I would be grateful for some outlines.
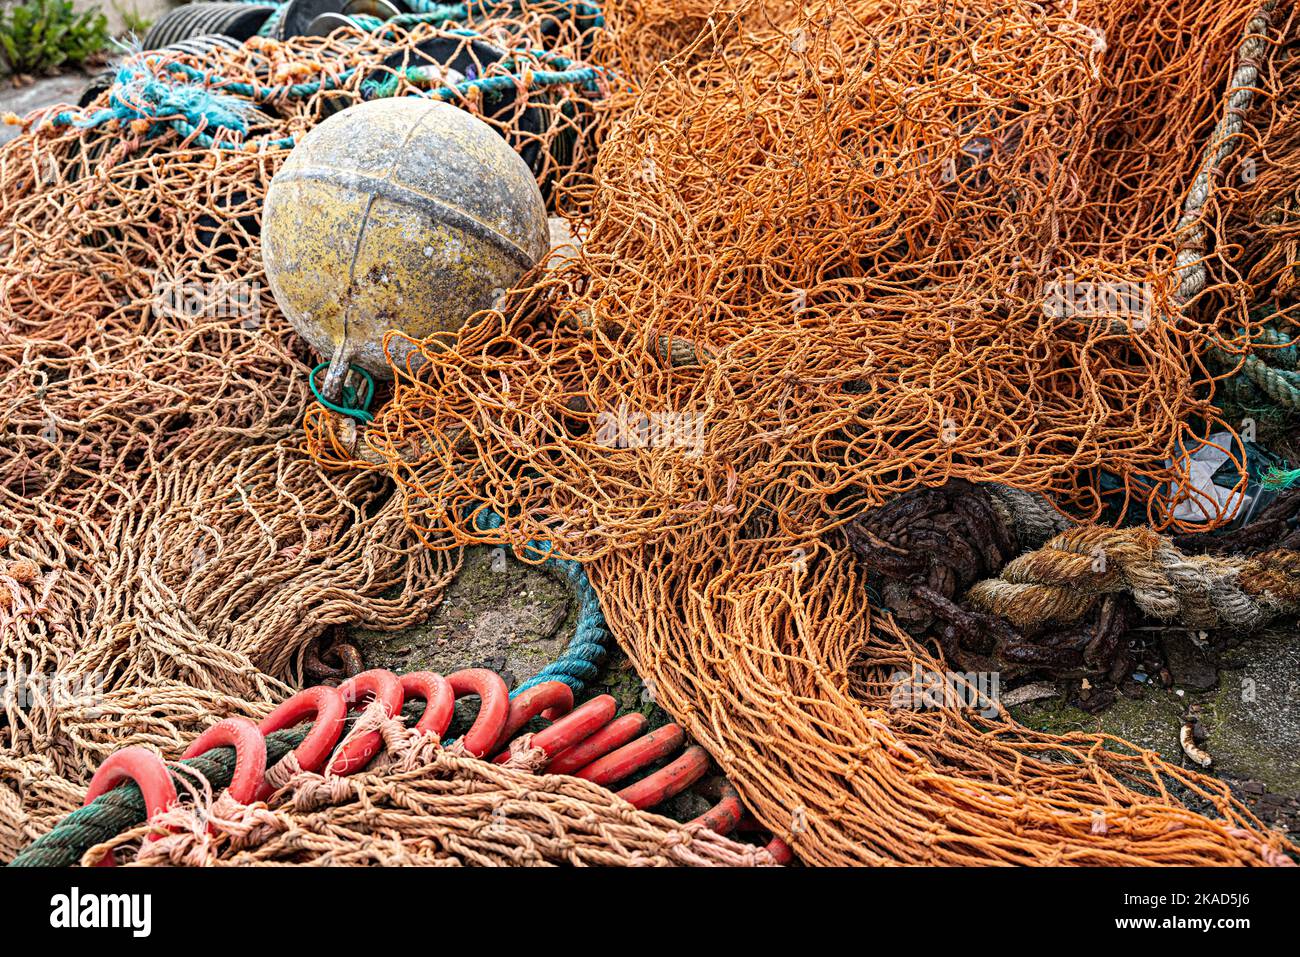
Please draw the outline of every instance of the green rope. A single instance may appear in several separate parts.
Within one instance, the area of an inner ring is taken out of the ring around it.
[[[75,867],[88,849],[146,821],[146,809],[142,793],[134,781],[127,781],[87,805],[72,812],[50,831],[25,848],[9,863],[8,867]],[[216,791],[227,787],[232,779],[235,765],[235,752],[232,747],[222,746],[180,762],[204,777]],[[309,725],[275,732],[266,737],[268,767],[276,763],[295,749],[307,735]]]
[[[1227,398],[1239,405],[1266,405],[1285,413],[1300,412],[1300,336],[1291,335],[1271,323],[1259,327],[1251,336],[1252,351],[1241,354],[1230,353],[1218,347],[1210,348],[1210,357],[1221,367],[1233,370],[1233,374],[1225,383]]]
[[[57,825],[18,854],[7,867],[75,867],[88,849],[146,821],[146,810],[142,794],[135,782],[128,780],[89,804],[70,813]],[[235,750],[228,746],[221,746],[180,762],[206,779],[215,792],[228,787],[232,779],[235,765]],[[304,740],[312,725],[306,723],[266,735],[267,767],[273,766],[296,748]],[[413,726],[424,713],[425,701],[413,700],[404,704],[401,714],[406,726]],[[338,738],[342,741],[351,730],[359,716],[352,713]]]
[[[320,404],[334,412],[348,416],[364,423],[370,423],[374,417],[368,410],[376,390],[373,378],[366,370],[354,365],[349,366],[350,370],[361,375],[365,382],[364,392],[359,394],[357,389],[348,383],[344,385],[342,398],[344,404],[336,404],[325,398],[318,388],[316,381],[318,375],[329,367],[330,363],[325,362],[316,366],[310,374],[309,383],[312,393]]]
[[[1276,490],[1286,490],[1300,484],[1300,469],[1288,470],[1272,467],[1262,478],[1262,483],[1265,488]]]

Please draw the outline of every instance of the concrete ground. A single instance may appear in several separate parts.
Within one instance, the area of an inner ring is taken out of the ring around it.
[[[1133,683],[1111,708],[1092,716],[1057,697],[1011,708],[1012,714],[1025,725],[1058,734],[1076,730],[1111,733],[1140,746],[1158,751],[1164,758],[1190,768],[1197,767],[1181,750],[1179,734],[1185,714],[1194,713],[1206,736],[1199,745],[1214,761],[1206,771],[1228,782],[1234,791],[1263,821],[1300,839],[1300,628],[1295,620],[1286,620],[1256,634],[1219,656],[1217,669],[1190,653],[1170,658],[1172,685],[1166,689],[1153,679]]]
[[[578,610],[567,582],[547,571],[518,561],[503,550],[484,546],[466,549],[464,566],[427,623],[394,633],[357,630],[347,639],[360,649],[366,668],[379,667],[401,672],[424,670],[446,673],[464,668],[483,667],[499,672],[511,688],[536,674],[561,653],[573,635]],[[622,652],[610,641],[611,654],[599,678],[586,694],[609,693],[617,700],[620,712],[642,711],[656,724],[668,720],[643,694],[641,683]]]
[[[75,105],[90,76],[78,70],[51,77],[38,78],[33,84],[15,89],[6,79],[0,78],[0,113],[12,112],[23,118],[35,110],[60,104]],[[18,126],[0,125],[0,145],[18,136],[21,131]]]

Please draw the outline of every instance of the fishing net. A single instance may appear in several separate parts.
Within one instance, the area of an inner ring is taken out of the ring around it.
[[[762,822],[811,863],[1281,863],[1281,838],[1264,831],[1219,783],[1104,735],[1042,735],[1017,726],[999,709],[898,709],[891,700],[897,672],[944,673],[945,660],[871,607],[867,583],[838,530],[851,516],[913,489],[957,478],[1039,492],[1079,519],[1139,503],[1155,528],[1187,528],[1174,511],[1196,495],[1187,460],[1222,423],[1205,351],[1242,348],[1258,327],[1223,224],[1241,186],[1223,184],[1222,167],[1243,141],[1260,139],[1246,109],[1272,110],[1257,74],[1291,15],[1252,3],[1075,3],[1064,5],[854,2],[814,5],[805,16],[752,4],[716,13],[677,58],[641,76],[642,94],[613,124],[582,197],[581,251],[454,335],[429,339],[362,440],[325,414],[308,417],[309,444],[322,462],[344,469],[375,460],[405,488],[409,519],[428,543],[550,541],[557,552],[586,560],[612,628],[662,706],[711,752]],[[487,535],[458,519],[486,503],[506,521]]]
[[[0,155],[0,391],[0,670],[5,692],[0,735],[0,851],[6,859],[80,801],[78,791],[105,756],[127,743],[149,744],[174,757],[216,716],[263,713],[303,681],[303,651],[333,625],[398,629],[426,619],[461,563],[457,553],[427,551],[409,532],[390,483],[376,475],[329,476],[301,453],[297,425],[310,397],[307,376],[315,362],[277,309],[262,272],[258,237],[261,201],[269,181],[297,137],[329,113],[369,97],[422,91],[454,102],[502,130],[545,184],[588,170],[605,105],[603,74],[573,59],[579,51],[543,34],[543,19],[517,15],[481,21],[475,31],[455,25],[338,32],[326,40],[259,41],[200,60],[182,55],[128,57],[114,88],[84,110],[49,110]]]
[[[112,90],[84,112],[60,111],[0,154],[0,410],[11,441],[0,452],[0,663],[37,684],[27,701],[7,696],[0,771],[0,851],[9,857],[78,802],[90,771],[114,748],[145,743],[173,758],[216,716],[263,713],[302,679],[304,648],[332,624],[397,629],[428,614],[469,542],[507,543],[532,561],[531,540],[586,563],[610,625],[657,701],[720,763],[758,819],[811,863],[1282,863],[1284,846],[1213,780],[1104,735],[1043,736],[1014,724],[999,707],[896,707],[896,672],[944,670],[944,659],[874,608],[839,525],[909,489],[961,478],[1040,491],[1079,518],[1098,515],[1107,495],[1143,501],[1155,525],[1170,526],[1201,425],[1219,426],[1204,351],[1237,348],[1257,331],[1222,232],[1230,192],[1202,165],[1210,143],[1254,136],[1240,98],[1291,14],[1261,23],[1248,3],[967,4],[851,2],[797,9],[781,4],[614,3],[603,31],[584,21],[557,33],[520,6],[475,19],[384,25],[282,44],[261,39],[205,59],[130,59]],[[305,458],[298,429],[313,363],[265,291],[256,237],[261,195],[294,138],[341,105],[423,89],[494,122],[533,166],[553,210],[569,216],[582,248],[452,335],[422,343],[366,434],[315,405],[308,410]],[[303,805],[272,807],[255,847],[232,844],[204,860],[442,860],[408,806],[438,814],[444,836],[475,833],[488,806],[439,804],[487,769],[436,766],[303,787]],[[591,860],[617,845],[667,862],[681,833],[638,817],[619,833],[602,794],[565,793],[598,822],[554,796],[529,798],[556,826],[509,820],[503,842],[455,849],[460,860]],[[1100,285],[1131,303],[1118,323],[1087,298]],[[399,833],[379,843],[363,808],[381,801]],[[229,315],[179,307],[194,291],[237,303]],[[493,779],[503,795],[537,784]],[[465,521],[490,507],[502,522]],[[1253,107],[1269,117],[1268,84]]]
[[[459,464],[412,488],[436,524],[483,499],[512,519],[513,536],[552,537],[565,552],[588,558],[686,526],[706,535],[761,513],[775,514],[793,537],[906,490],[955,476],[1037,490],[1091,518],[1102,509],[1101,469],[1118,479],[1119,495],[1142,498],[1156,528],[1174,524],[1173,508],[1195,493],[1180,477],[1205,425],[1221,427],[1200,356],[1208,344],[1235,341],[1234,318],[1198,311],[1193,273],[1213,274],[1221,259],[1216,242],[1192,261],[1181,257],[1218,232],[1218,195],[1200,196],[1195,223],[1181,226],[1183,197],[1223,109],[1220,101],[1253,7],[1234,5],[1166,43],[1180,13],[1119,4],[1069,17],[1013,7],[954,7],[941,17],[929,4],[828,7],[826,16],[785,32],[753,33],[734,17],[699,40],[713,52],[655,74],[603,147],[581,255],[455,340],[430,339],[418,374],[401,382],[369,443],[399,469],[413,442],[445,443]],[[605,442],[609,416],[673,433],[648,454],[640,441]],[[1133,293],[1133,311],[1119,322],[1083,302],[1099,286]]]
[[[1239,248],[1233,263],[1242,279],[1255,293],[1254,325],[1248,335],[1244,326],[1239,340],[1209,353],[1219,372],[1225,376],[1222,383],[1225,405],[1239,417],[1292,429],[1300,413],[1300,227],[1297,177],[1300,173],[1300,92],[1300,49],[1294,36],[1287,36],[1269,61],[1259,80],[1275,107],[1257,137],[1243,146],[1238,157],[1226,169],[1225,182],[1240,193],[1232,208],[1225,232]]]

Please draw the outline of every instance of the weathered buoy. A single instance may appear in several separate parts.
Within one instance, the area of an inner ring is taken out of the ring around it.
[[[304,136],[270,184],[263,209],[262,242],[264,265],[276,300],[298,333],[331,363],[320,392],[337,402],[350,363],[382,377],[391,373],[383,351],[384,333],[396,328],[416,339],[458,328],[470,314],[486,307],[548,253],[548,226],[543,198],[528,167],[493,128],[464,111],[443,102],[410,96],[357,104],[323,121]],[[392,351],[393,360],[403,363],[409,350],[397,341]]]

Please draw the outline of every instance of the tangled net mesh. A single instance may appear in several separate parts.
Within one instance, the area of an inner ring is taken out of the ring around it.
[[[94,122],[109,102],[103,97],[59,126],[54,112],[0,153],[0,416],[6,436],[0,454],[0,666],[6,689],[0,742],[0,857],[7,859],[78,804],[89,775],[108,754],[126,744],[148,744],[175,758],[216,715],[262,715],[302,683],[303,650],[332,625],[398,629],[425,620],[461,564],[458,553],[428,551],[409,533],[391,484],[373,473],[331,477],[302,454],[298,430],[313,360],[276,307],[262,269],[258,236],[262,198],[293,137],[387,82],[390,93],[441,86],[410,68],[451,61],[487,80],[507,71],[453,25],[251,44],[201,60],[180,56],[128,59],[132,79],[121,94],[158,102],[170,76],[217,94],[243,121],[239,130],[201,123],[177,130],[165,104],[150,116]],[[607,100],[588,80],[530,86],[528,72],[558,69],[530,50],[577,59],[583,37],[543,38],[549,4],[536,15],[480,20],[481,34],[516,57],[510,95],[459,90],[450,99],[505,131],[542,182],[557,183],[589,166]]]
[[[761,514],[774,514],[793,538],[912,488],[959,477],[1041,491],[1083,518],[1097,517],[1105,503],[1098,472],[1111,472],[1125,496],[1144,500],[1155,528],[1179,525],[1172,510],[1195,492],[1181,477],[1201,435],[1223,427],[1200,356],[1209,343],[1232,344],[1249,324],[1241,288],[1236,309],[1198,310],[1199,299],[1228,291],[1219,233],[1219,191],[1202,198],[1194,224],[1180,227],[1182,199],[1221,111],[1221,96],[1254,6],[1224,3],[1189,32],[1173,29],[1205,10],[1150,11],[1138,4],[1107,4],[1069,16],[1011,4],[946,8],[922,3],[831,5],[802,25],[776,29],[735,16],[700,38],[675,71],[666,66],[646,79],[638,104],[623,114],[602,149],[580,256],[454,338],[429,339],[418,370],[402,380],[367,444],[399,474],[413,449],[444,458],[431,482],[405,480],[427,509],[431,529],[484,500],[511,518],[510,539],[551,537],[561,551],[588,559],[681,528],[708,535]],[[1045,310],[1049,283],[1061,277],[1144,290],[1151,315],[1120,323]],[[686,413],[700,438],[689,449],[608,448],[599,426],[611,413],[652,422],[664,413]],[[1211,276],[1204,292],[1185,296],[1188,266],[1176,257],[1198,243],[1208,247],[1191,266]],[[318,453],[340,453],[321,428]]]
[[[942,672],[943,659],[902,633],[887,614],[866,612],[866,587],[837,530],[849,516],[916,487],[962,478],[1042,492],[1078,518],[1096,518],[1107,504],[1104,468],[1124,505],[1143,502],[1155,528],[1185,527],[1172,513],[1191,493],[1186,461],[1208,431],[1229,427],[1213,404],[1216,379],[1199,358],[1208,348],[1241,348],[1254,327],[1240,249],[1223,238],[1224,213],[1243,188],[1219,175],[1223,152],[1261,135],[1243,122],[1240,91],[1250,87],[1267,116],[1269,84],[1255,81],[1290,12],[1270,29],[1255,4],[904,4],[819,4],[805,14],[751,4],[715,18],[677,58],[642,77],[642,95],[613,124],[582,199],[581,251],[454,335],[419,342],[420,360],[400,370],[393,397],[359,444],[325,414],[308,415],[309,446],[331,468],[378,461],[404,488],[413,527],[431,543],[549,539],[557,552],[587,560],[610,625],[665,709],[711,752],[762,822],[811,863],[1006,863],[1279,862],[1281,846],[1218,783],[1103,735],[1038,735],[1007,719],[889,708],[890,674],[915,665]],[[1056,277],[1143,289],[1149,312],[1123,320],[1043,309]],[[507,521],[487,535],[457,520],[486,502]]]
[[[811,863],[1282,863],[1286,847],[1215,781],[1104,735],[1048,736],[951,706],[919,713],[889,707],[889,675],[901,668],[944,669],[942,657],[869,608],[864,576],[837,530],[852,515],[904,491],[958,477],[1041,491],[1079,518],[1100,514],[1102,469],[1163,528],[1171,526],[1197,436],[1221,427],[1203,351],[1244,349],[1258,324],[1247,309],[1276,235],[1235,247],[1224,225],[1265,187],[1194,183],[1208,143],[1220,128],[1251,4],[855,3],[789,4],[613,3],[604,28],[543,29],[556,16],[484,8],[472,27],[542,73],[534,48],[607,65],[620,75],[532,89],[522,68],[503,113],[468,91],[452,101],[513,132],[535,108],[541,126],[515,143],[581,239],[581,250],[454,334],[423,342],[362,442],[316,405],[298,432],[312,362],[265,290],[257,238],[263,190],[296,136],[342,105],[431,83],[414,65],[422,41],[469,42],[445,26],[343,33],[175,62],[206,75],[205,87],[253,104],[242,129],[161,128],[158,115],[29,133],[1,152],[0,413],[13,441],[0,451],[0,660],[9,671],[95,680],[87,694],[6,706],[0,771],[0,854],[7,858],[77,804],[91,770],[117,746],[148,743],[173,759],[214,716],[263,714],[302,680],[303,649],[332,624],[398,629],[428,615],[469,543],[550,540],[558,553],[586,560],[611,628],[662,705],[717,760],[760,821]],[[337,789],[229,852],[240,860],[293,858],[303,828],[334,834],[326,855],[365,845],[365,802],[424,803],[437,788],[413,774]],[[1147,289],[1147,322],[1044,314],[1044,286],[1059,274]],[[1268,52],[1290,24],[1287,4],[1255,32],[1263,76],[1249,124],[1229,136],[1295,156],[1272,100],[1282,89]],[[258,309],[213,319],[157,309],[158,283],[251,284]],[[408,814],[400,853],[438,858]],[[487,504],[506,522],[485,533],[464,517]],[[450,814],[444,834],[472,827]]]

